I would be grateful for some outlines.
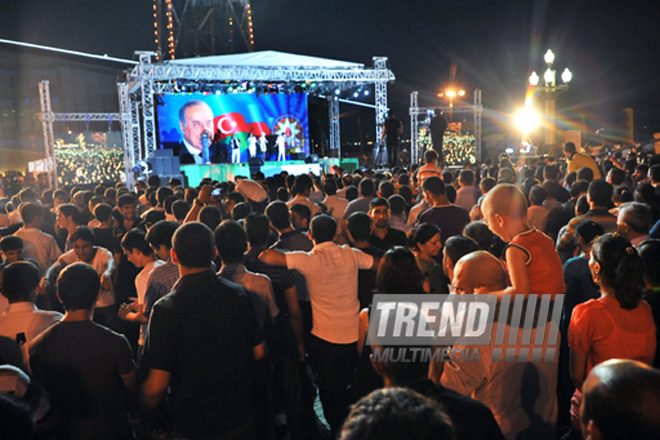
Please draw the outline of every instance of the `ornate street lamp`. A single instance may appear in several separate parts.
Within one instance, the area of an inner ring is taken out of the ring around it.
[[[529,77],[529,84],[544,94],[545,104],[545,145],[548,150],[554,149],[556,140],[556,124],[555,103],[558,95],[564,92],[568,89],[568,85],[572,79],[572,74],[568,67],[564,69],[561,75],[562,85],[556,85],[556,71],[553,67],[555,56],[552,50],[548,49],[544,56],[544,60],[546,64],[546,69],[543,74],[544,86],[539,87],[540,77],[535,71]]]

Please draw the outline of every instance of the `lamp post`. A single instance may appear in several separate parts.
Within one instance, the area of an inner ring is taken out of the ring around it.
[[[535,90],[539,90],[543,93],[545,102],[545,146],[550,151],[554,150],[556,139],[556,109],[555,103],[558,95],[566,91],[572,78],[572,74],[567,66],[563,71],[561,75],[562,84],[557,86],[556,79],[556,71],[553,67],[555,56],[552,50],[548,49],[544,56],[544,60],[546,64],[546,69],[543,74],[544,86],[540,88],[539,83],[540,79],[538,74],[534,71],[529,77],[529,83]]]
[[[437,96],[441,98],[445,97],[449,98],[449,118],[453,123],[453,102],[454,98],[458,96],[461,97],[465,95],[465,90],[461,89],[455,90],[457,89],[448,89],[444,91],[439,92]]]

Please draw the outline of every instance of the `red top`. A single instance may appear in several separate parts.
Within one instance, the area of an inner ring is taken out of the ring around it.
[[[563,270],[561,262],[552,240],[542,232],[533,228],[529,230],[519,234],[512,239],[508,245],[515,247],[523,251],[526,255],[526,263],[529,282],[529,293],[539,295],[548,294],[552,295],[552,299],[557,295],[564,293],[565,289]]]
[[[576,351],[587,355],[587,368],[585,377],[595,365],[613,358],[631,359],[651,364],[653,360],[656,348],[656,330],[650,306],[646,301],[642,301],[635,309],[629,310],[621,308],[618,301],[613,298],[600,298],[596,300],[592,299],[575,307],[570,322],[568,337],[570,348]]]

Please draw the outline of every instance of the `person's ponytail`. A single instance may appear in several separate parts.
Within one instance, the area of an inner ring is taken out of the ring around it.
[[[622,308],[629,310],[636,308],[642,298],[644,285],[644,267],[642,259],[626,238],[618,234],[606,234],[596,239],[592,251],[592,256],[600,265],[600,284],[613,289],[617,300]]]
[[[615,271],[614,288],[616,298],[623,309],[631,310],[637,307],[642,298],[644,286],[643,278],[644,274],[644,266],[641,258],[632,246],[628,246],[624,250],[622,257],[619,261]]]

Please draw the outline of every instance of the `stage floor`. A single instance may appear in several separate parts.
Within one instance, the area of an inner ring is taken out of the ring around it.
[[[314,164],[306,163],[302,160],[291,161],[269,162],[264,163],[260,168],[265,177],[269,177],[279,173],[285,171],[293,175],[306,174],[310,172],[320,176],[322,168],[327,173],[332,173],[331,167],[337,165],[345,171],[351,172],[358,167],[358,159],[354,158],[341,159],[333,158],[319,159],[319,163]],[[188,177],[188,186],[194,187],[198,186],[202,179],[209,178],[220,182],[234,180],[236,176],[250,177],[250,168],[247,163],[240,163],[238,164],[221,164],[199,165],[181,165],[180,170]]]

